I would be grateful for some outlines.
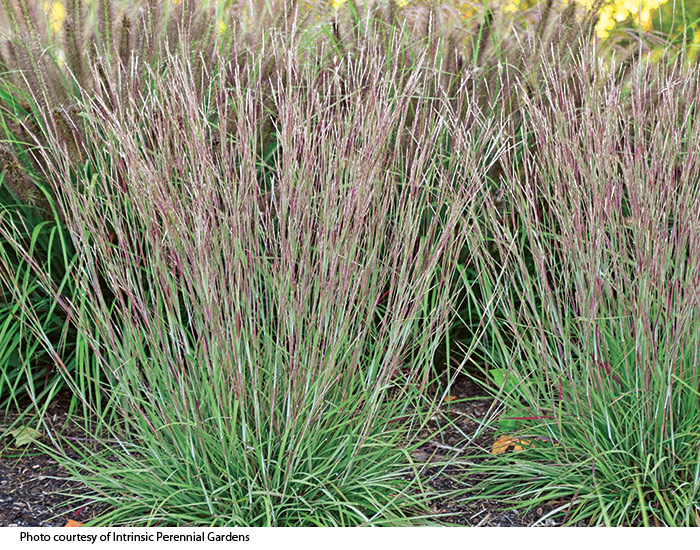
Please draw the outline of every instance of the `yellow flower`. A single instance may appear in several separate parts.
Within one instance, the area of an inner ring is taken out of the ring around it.
[[[640,25],[643,30],[647,31],[652,29],[653,25],[653,14],[664,4],[669,0],[609,0],[599,11],[600,18],[596,27],[596,31],[599,38],[607,38],[618,23],[624,22],[631,16],[636,25]],[[579,4],[587,8],[592,8],[594,4],[593,0],[577,0]]]
[[[54,33],[59,32],[66,15],[66,11],[64,5],[60,2],[51,2],[45,1],[43,5],[44,11],[48,17],[50,27]]]
[[[641,26],[642,30],[648,31],[653,29],[653,14],[663,5],[670,0],[607,0],[599,10],[599,20],[596,27],[597,36],[602,39],[607,38],[618,24],[624,22],[631,16],[634,23]],[[521,0],[502,0],[503,10],[511,13],[520,10]],[[590,9],[596,4],[596,0],[573,0],[583,7]],[[572,0],[563,0],[567,3]]]
[[[509,13],[513,13],[517,11],[519,8],[519,1],[517,0],[508,0],[503,8],[505,12]]]

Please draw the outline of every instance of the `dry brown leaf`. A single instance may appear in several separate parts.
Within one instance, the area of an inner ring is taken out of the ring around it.
[[[517,451],[523,450],[526,447],[531,445],[531,442],[511,436],[501,435],[494,443],[492,449],[491,454],[501,454],[510,449]]]

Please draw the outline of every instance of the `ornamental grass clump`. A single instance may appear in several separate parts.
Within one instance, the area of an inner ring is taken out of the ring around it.
[[[274,34],[267,45],[281,70],[275,79],[260,71],[261,55],[254,53],[246,66],[222,57],[201,87],[189,59],[173,54],[148,75],[148,87],[125,86],[132,93],[115,106],[104,86],[80,100],[81,133],[100,146],[83,149],[85,162],[78,168],[48,113],[43,158],[76,252],[76,298],[61,300],[72,325],[84,337],[103,372],[102,393],[116,413],[102,426],[98,445],[69,442],[80,458],[58,457],[111,511],[95,522],[113,525],[328,525],[395,524],[425,513],[427,494],[417,480],[409,454],[430,405],[433,357],[453,313],[458,258],[475,225],[474,203],[485,191],[485,174],[500,151],[498,129],[462,96],[459,111],[442,97],[422,94],[440,75],[425,69],[401,75],[407,44],[388,53],[368,36],[362,53],[333,68],[323,50],[299,55],[299,43]],[[259,148],[266,116],[272,121],[276,138],[270,147]],[[39,270],[36,278],[49,289],[54,283]],[[65,374],[77,393],[80,380]],[[406,141],[422,145],[405,149]]]
[[[625,84],[597,57],[582,57],[575,78],[565,77],[553,66],[544,73],[542,102],[524,98],[525,130],[535,147],[514,154],[503,180],[506,202],[505,213],[492,207],[493,245],[480,256],[485,293],[495,304],[487,348],[495,378],[501,380],[499,431],[521,450],[499,454],[479,468],[491,474],[478,488],[478,498],[494,497],[526,508],[554,502],[552,513],[571,523],[693,525],[698,515],[700,474],[700,401],[698,361],[700,350],[700,220],[700,119],[697,115],[699,71],[683,69],[682,60],[672,65],[638,64]]]

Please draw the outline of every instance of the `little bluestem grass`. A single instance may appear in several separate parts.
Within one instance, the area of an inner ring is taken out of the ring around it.
[[[421,487],[409,452],[418,445],[415,436],[435,404],[429,397],[434,355],[453,313],[458,255],[474,223],[473,200],[483,192],[484,176],[499,151],[498,128],[469,107],[461,120],[445,100],[420,95],[437,75],[425,69],[398,80],[403,52],[385,52],[368,36],[364,54],[346,61],[341,73],[318,79],[324,52],[296,58],[297,44],[272,34],[270,45],[283,75],[263,82],[256,57],[243,68],[221,57],[207,87],[198,87],[191,64],[175,55],[146,77],[149,85],[112,109],[108,89],[83,99],[80,109],[86,135],[99,136],[102,146],[85,150],[86,166],[79,173],[48,119],[44,160],[75,245],[80,299],[64,304],[75,327],[88,342],[104,373],[104,394],[118,411],[113,421],[102,425],[103,444],[93,447],[73,445],[80,459],[59,458],[91,491],[89,496],[108,503],[113,511],[94,521],[99,524],[164,525],[322,525],[397,524],[426,515],[429,491]],[[265,104],[261,89],[268,84],[277,149],[269,162],[270,177],[261,179],[259,148]],[[347,90],[341,106],[334,95],[342,78]],[[449,136],[453,150],[446,155],[441,143]],[[404,136],[422,146],[403,149]]]
[[[477,469],[491,474],[475,491],[525,508],[558,501],[553,513],[569,522],[585,521],[617,525],[641,524],[694,525],[698,507],[700,417],[697,360],[700,349],[700,240],[700,168],[696,156],[700,136],[696,102],[699,81],[697,70],[685,70],[681,61],[671,66],[639,64],[627,83],[595,57],[581,57],[577,74],[564,75],[551,68],[544,73],[542,97],[524,102],[525,131],[534,145],[503,177],[508,213],[505,217],[490,207],[495,251],[481,253],[479,263],[489,283],[482,285],[494,307],[494,321],[489,326],[491,364],[506,374],[506,391],[499,393],[504,419],[521,419],[505,433],[529,441],[524,450],[493,457]]]

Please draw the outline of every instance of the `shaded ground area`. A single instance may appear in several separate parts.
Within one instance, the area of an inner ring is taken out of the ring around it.
[[[67,472],[49,457],[39,451],[36,445],[32,444],[18,448],[13,447],[14,441],[13,437],[6,437],[5,433],[18,416],[14,414],[0,415],[0,527],[38,527],[65,526],[69,520],[84,522],[93,517],[101,511],[101,506],[96,505],[74,504],[66,494],[79,492],[81,487],[79,483],[69,481]],[[48,407],[47,421],[52,430],[65,436],[79,438],[83,434],[76,426],[66,422],[70,400],[70,394],[65,392],[58,395]]]
[[[481,460],[477,455],[489,452],[493,444],[493,433],[486,431],[478,433],[479,424],[489,412],[492,402],[488,397],[484,397],[484,390],[468,378],[460,376],[453,387],[449,397],[456,398],[454,402],[444,405],[442,416],[434,416],[424,436],[430,440],[413,455],[417,461],[427,463],[445,461],[455,456],[454,465],[445,469],[441,467],[427,467],[422,474],[424,481],[440,492],[448,492],[475,484],[482,479],[469,472],[469,467],[466,462],[475,463]],[[445,522],[469,526],[521,527],[526,526],[559,526],[559,522],[550,518],[542,519],[550,512],[564,503],[555,501],[548,506],[543,506],[526,513],[502,509],[503,505],[484,499],[468,502],[445,498],[437,501],[432,508],[433,513],[449,516],[442,518]],[[456,483],[455,478],[462,480],[462,486]],[[441,431],[440,426],[447,426]],[[438,436],[430,436],[437,432]]]
[[[0,440],[0,526],[65,526],[68,520],[85,522],[104,510],[103,505],[74,505],[65,493],[80,493],[81,485],[67,480],[67,472],[48,457],[40,453],[34,444],[17,450],[11,447],[12,438],[4,437]],[[434,436],[413,455],[416,461],[427,464],[421,474],[425,482],[440,492],[448,492],[457,488],[453,477],[460,477],[470,483],[467,467],[459,464],[459,457],[490,449],[493,442],[492,434],[486,432],[474,437],[481,420],[488,412],[491,403],[477,384],[465,378],[460,378],[450,394],[457,400],[444,406],[444,415],[452,421],[447,429]],[[450,498],[441,498],[433,506],[433,513],[449,515],[443,518],[446,522],[470,526],[556,526],[556,522],[550,519],[541,520],[557,503],[524,514],[502,509],[500,505],[489,501],[459,502]],[[65,393],[58,396],[51,404],[48,411],[49,424],[53,430],[65,436],[78,438],[82,435],[77,427],[66,422],[70,395]],[[429,465],[457,454],[458,458],[454,465],[444,469]],[[0,420],[0,436],[6,432],[17,415],[8,415]],[[438,415],[433,418],[429,430],[436,431],[444,420]]]

